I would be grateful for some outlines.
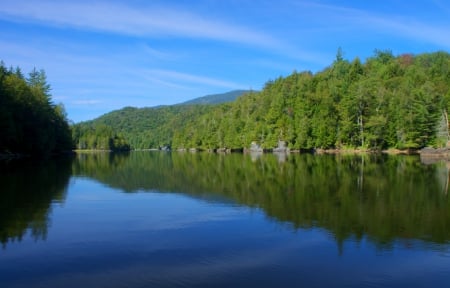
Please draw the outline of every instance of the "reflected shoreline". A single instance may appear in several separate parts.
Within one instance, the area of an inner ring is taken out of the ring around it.
[[[321,227],[330,231],[339,243],[350,237],[360,239],[366,235],[376,243],[383,245],[398,239],[418,239],[439,243],[444,243],[450,241],[450,208],[447,196],[449,173],[447,166],[441,162],[430,165],[423,165],[418,156],[399,156],[366,154],[356,155],[340,154],[336,155],[284,154],[251,153],[246,154],[182,153],[150,152],[132,152],[126,156],[120,154],[79,156],[75,162],[74,174],[91,177],[109,186],[129,193],[155,190],[168,193],[179,192],[199,198],[209,195],[215,195],[220,199],[229,199],[240,205],[260,208],[269,216],[277,221],[290,223],[295,228]]]
[[[2,198],[0,202],[0,240],[4,249],[8,242],[19,241],[28,234],[35,240],[45,240],[48,232],[48,224],[51,217],[52,203],[57,202],[61,203],[65,201],[69,182],[71,175],[71,165],[74,158],[71,156],[64,156],[45,160],[23,159],[0,163],[0,182],[2,186],[0,197]]]
[[[180,193],[204,201],[231,201],[239,205],[261,209],[270,218],[281,223],[287,223],[295,229],[323,228],[330,232],[339,246],[348,239],[360,240],[366,238],[377,246],[386,247],[397,241],[419,240],[431,243],[450,243],[450,203],[448,198],[449,180],[449,166],[446,162],[427,163],[423,164],[418,156],[363,155],[322,155],[274,153],[224,154],[200,153],[172,153],[152,151],[137,151],[128,153],[82,153],[73,158],[59,158],[43,162],[20,162],[4,164],[0,167],[2,186],[2,208],[0,236],[4,247],[10,241],[21,240],[29,230],[34,239],[45,239],[52,212],[52,203],[65,201],[70,177],[86,177],[127,193],[145,192]]]

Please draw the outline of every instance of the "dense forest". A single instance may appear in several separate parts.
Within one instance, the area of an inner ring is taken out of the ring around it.
[[[344,149],[348,148],[381,149],[391,148],[406,149],[416,149],[428,146],[440,147],[445,146],[448,140],[448,111],[450,96],[450,54],[446,52],[427,53],[418,55],[406,54],[395,56],[389,51],[376,50],[373,56],[363,61],[357,58],[351,61],[344,59],[340,48],[333,63],[320,72],[294,72],[288,76],[268,81],[262,91],[247,93],[233,102],[214,105],[171,106],[155,108],[127,108],[112,112],[92,121],[80,123],[74,126],[74,140],[78,148],[84,148],[88,135],[84,133],[87,128],[105,124],[121,135],[136,149],[170,146],[174,149],[185,148],[212,149],[223,148],[236,149],[248,147],[253,142],[264,148],[274,148],[279,140],[285,141],[291,149]]]
[[[5,154],[37,155],[42,156],[72,150],[73,146],[70,129],[63,105],[55,105],[52,101],[50,93],[50,85],[47,83],[45,71],[33,69],[26,78],[19,68],[6,68],[2,61],[0,64],[0,154],[7,155]]]
[[[95,124],[89,125],[82,125],[84,126],[76,125],[72,128],[72,135],[73,139],[76,139],[77,147],[75,148],[82,150],[86,149],[93,150],[127,151],[131,150],[130,149],[130,144],[126,141],[122,135],[116,133],[114,129],[110,126],[99,124]]]
[[[174,136],[174,131],[180,127],[184,127],[189,123],[194,123],[202,115],[213,111],[213,106],[205,105],[190,105],[182,106],[167,106],[151,108],[137,108],[127,107],[120,110],[109,113],[93,121],[84,122],[77,124],[72,127],[72,132],[74,141],[78,149],[101,149],[97,146],[99,134],[94,132],[98,127],[111,128],[118,133],[119,137],[126,139],[134,149],[140,149],[157,148],[170,145]]]

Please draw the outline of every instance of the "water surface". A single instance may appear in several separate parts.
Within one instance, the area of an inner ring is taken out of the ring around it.
[[[21,162],[3,163],[0,167],[1,194],[0,211],[0,282],[3,287],[317,287],[421,287],[446,286],[450,280],[450,207],[448,197],[449,170],[446,163],[423,164],[418,157],[278,155],[232,155],[146,152],[135,152],[127,154],[82,154],[75,158],[41,162]]]

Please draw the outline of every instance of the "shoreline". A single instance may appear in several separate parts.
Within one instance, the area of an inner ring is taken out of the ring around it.
[[[44,159],[48,158],[61,156],[74,155],[76,154],[75,150],[71,150],[69,151],[64,151],[59,153],[41,154],[28,154],[18,153],[4,152],[0,152],[0,161],[20,160],[23,159]]]
[[[336,155],[355,154],[353,155],[364,154],[377,154],[400,155],[420,155],[422,150],[412,149],[407,149],[403,150],[399,149],[388,149],[382,150],[362,149],[358,148],[352,149],[320,149],[322,148],[314,149],[291,149],[287,148],[283,150],[269,149],[259,149],[237,148],[220,148],[212,149],[190,148],[178,148],[171,151],[180,152],[199,152],[218,153],[222,154],[233,153],[243,153],[245,154],[250,153],[273,154],[313,154],[322,155],[327,154],[332,155],[332,154]],[[139,150],[131,150],[134,151],[141,151]]]
[[[181,148],[172,150],[152,149],[137,149],[125,151],[116,151],[104,149],[76,149],[56,154],[51,154],[50,156],[66,155],[71,154],[96,153],[110,153],[140,151],[156,151],[195,152],[202,152],[223,154],[234,153],[240,153],[247,154],[251,153],[272,154],[306,154],[329,155],[347,155],[376,154],[399,155],[419,155],[422,157],[428,158],[445,159],[450,160],[450,150],[446,148],[432,148],[426,147],[421,149],[406,149],[404,150],[392,148],[383,150],[359,149],[361,148],[349,149],[291,149],[287,148],[282,151],[277,151],[273,149],[268,149],[254,150],[246,148],[237,148],[233,149],[227,148],[208,149],[192,148]],[[6,160],[30,158],[34,158],[33,155],[17,153],[0,152],[0,160]]]

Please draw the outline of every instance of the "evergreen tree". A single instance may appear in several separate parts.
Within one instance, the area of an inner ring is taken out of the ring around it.
[[[177,148],[215,149],[220,148],[247,148],[253,141],[265,148],[274,148],[279,140],[286,141],[292,149],[331,148],[346,148],[383,149],[387,148],[414,149],[447,143],[441,131],[448,131],[448,110],[450,106],[450,55],[445,52],[428,53],[419,55],[405,54],[394,56],[390,50],[375,50],[374,55],[362,62],[358,57],[351,61],[344,59],[343,49],[338,49],[335,61],[328,67],[314,74],[306,71],[268,81],[260,92],[253,92],[242,96],[232,103],[213,105],[172,106],[156,108],[127,108],[107,114],[94,121],[77,124],[79,147],[97,147],[99,139],[93,137],[90,133],[99,133],[86,128],[95,125],[107,125],[114,133],[122,135],[135,148],[156,148],[167,145]],[[42,79],[42,73],[33,70],[29,83],[43,83],[32,79]],[[18,95],[27,94],[19,91],[29,88],[16,85]],[[4,118],[12,117],[5,113]]]
[[[62,107],[53,105],[51,99],[50,90],[50,86],[47,82],[44,70],[37,71],[35,68],[31,73],[29,78],[25,79],[19,67],[15,68],[6,69],[2,61],[0,68],[0,153],[14,153],[40,155],[45,155],[70,150],[72,149],[72,145],[70,129],[69,125]]]

